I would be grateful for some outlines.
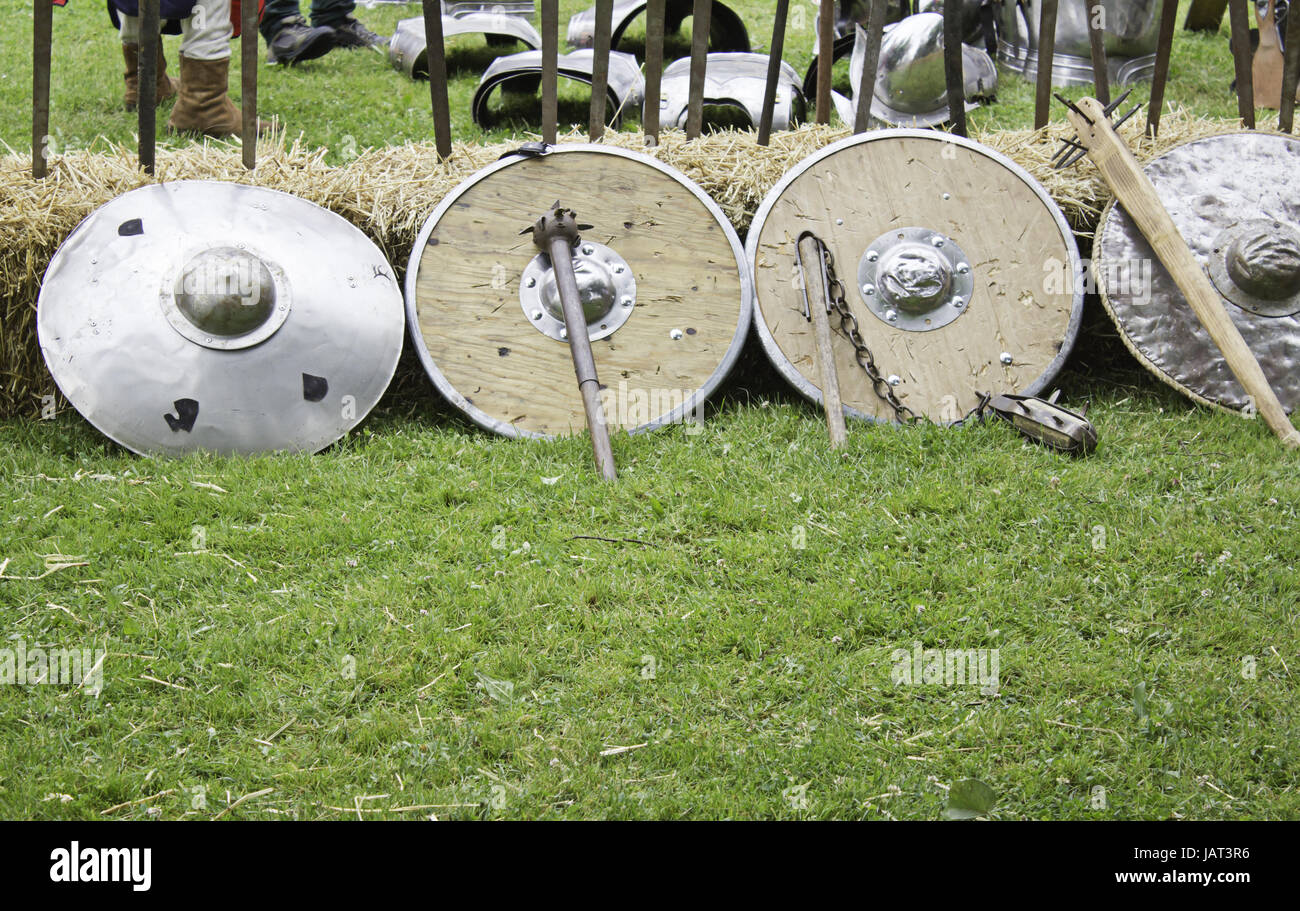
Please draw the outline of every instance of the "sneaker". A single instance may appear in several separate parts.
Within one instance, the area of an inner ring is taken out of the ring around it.
[[[283,21],[279,29],[268,43],[267,62],[272,65],[281,64],[293,65],[304,61],[318,58],[337,46],[335,40],[335,31],[327,27],[310,27],[301,17],[294,17]]]
[[[375,33],[367,28],[354,17],[349,16],[343,24],[334,28],[334,34],[335,42],[338,47],[352,49],[356,48],[377,47],[387,45],[389,38]]]

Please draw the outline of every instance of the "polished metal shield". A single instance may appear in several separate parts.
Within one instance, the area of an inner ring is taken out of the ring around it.
[[[543,64],[541,51],[529,51],[498,58],[484,71],[472,102],[472,114],[475,122],[486,129],[494,124],[489,102],[493,92],[536,93],[540,85]],[[620,124],[625,109],[641,107],[645,95],[645,83],[635,56],[613,50],[609,55],[607,80],[608,116],[614,125]],[[593,81],[594,50],[578,50],[558,57],[558,76],[591,85]]]
[[[551,261],[521,232],[557,201],[588,225],[572,257],[608,424],[633,433],[673,423],[698,421],[704,402],[732,368],[750,326],[752,285],[738,237],[718,207],[692,181],[649,156],[604,146],[567,144],[553,147],[531,147],[479,171],[444,198],[423,227],[412,253],[406,279],[406,301],[411,341],[439,393],[481,427],[511,437],[552,437],[584,432],[586,424]]]
[[[463,11],[456,15],[443,14],[442,21],[445,41],[459,35],[481,33],[492,43],[502,44],[520,42],[533,51],[541,47],[541,37],[527,19],[518,15],[495,12]],[[416,17],[399,21],[389,43],[389,59],[394,68],[414,79],[428,76],[427,47],[424,18]]]
[[[1181,235],[1209,275],[1232,320],[1255,355],[1283,406],[1290,410],[1300,405],[1300,194],[1296,190],[1296,175],[1300,174],[1300,139],[1285,135],[1244,132],[1209,137],[1182,144],[1143,166]],[[1218,349],[1147,242],[1123,208],[1112,203],[1103,214],[1094,245],[1094,272],[1101,298],[1128,347],[1148,370],[1197,401],[1238,412],[1252,406]]]
[[[89,422],[111,439],[139,454],[177,455],[198,450],[230,454],[285,450],[315,452],[329,445],[359,423],[380,399],[394,373],[402,343],[403,301],[391,268],[375,244],[342,217],[299,198],[255,186],[203,181],[179,181],[141,187],[110,201],[86,218],[56,252],[45,275],[38,301],[38,335],[47,366],[64,395]]]
[[[711,6],[709,50],[713,52],[749,52],[750,44],[744,21],[739,15],[724,4],[715,0]],[[648,0],[619,0],[613,4],[611,48],[618,48],[624,34],[634,19],[645,12]],[[593,7],[572,15],[568,26],[567,41],[572,48],[593,48],[597,10]],[[678,33],[684,20],[693,14],[693,0],[667,0],[665,11],[665,34],[672,35]]]
[[[1036,394],[1044,390],[1066,360],[1077,335],[1083,304],[1080,256],[1066,219],[1044,189],[1025,171],[1005,157],[973,141],[935,130],[872,131],[837,142],[795,165],[764,199],[750,228],[746,248],[755,283],[755,322],[763,347],[778,371],[801,393],[820,405],[822,400],[813,326],[807,315],[797,245],[802,233],[812,231],[832,254],[834,276],[843,283],[844,303],[877,367],[899,399],[915,413],[941,423],[955,423],[981,402],[981,394]],[[873,420],[894,420],[895,412],[876,392],[837,316],[831,316],[835,365],[846,415]]]
[[[1159,0],[1102,0],[1104,41],[1110,85],[1120,85],[1151,79],[1154,71],[1161,5]],[[1052,72],[1053,86],[1090,85],[1094,79],[1088,23],[1088,0],[1059,0]],[[1009,69],[1031,80],[1036,79],[1042,0],[1003,0],[998,45],[998,59]]]
[[[881,45],[871,109],[872,117],[877,121],[896,126],[933,126],[950,120],[943,53],[943,16],[931,12],[913,15],[886,29]],[[976,107],[979,99],[993,97],[997,86],[997,69],[985,50],[966,44],[962,44],[963,82],[968,111]],[[864,30],[858,26],[850,64],[851,85],[859,86],[865,59],[867,38]]]
[[[726,107],[742,112],[750,128],[756,128],[761,119],[769,58],[762,54],[736,53],[711,53],[706,57],[706,75],[703,98],[705,106]],[[691,61],[689,57],[677,60],[665,68],[661,85],[660,123],[666,126],[685,127],[689,102]],[[796,70],[782,61],[773,110],[772,128],[776,130],[790,129],[804,119],[806,105]]]

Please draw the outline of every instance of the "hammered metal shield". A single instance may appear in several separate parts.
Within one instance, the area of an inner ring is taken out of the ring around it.
[[[97,429],[128,449],[141,454],[176,455],[199,450],[225,454],[323,450],[360,422],[379,400],[393,376],[402,343],[403,312],[400,291],[384,255],[362,232],[338,215],[299,198],[261,187],[205,181],[177,181],[142,187],[110,201],[87,217],[59,248],[48,267],[38,299],[38,335],[47,366],[65,397]]]
[[[1143,166],[1186,243],[1209,276],[1231,318],[1255,356],[1283,406],[1290,410],[1300,405],[1300,195],[1296,189],[1296,175],[1300,173],[1300,139],[1287,135],[1244,132],[1201,138],[1173,148]],[[1239,412],[1251,405],[1228,365],[1144,237],[1123,208],[1111,203],[1103,214],[1094,248],[1094,272],[1101,298],[1129,348],[1149,371],[1199,402]]]
[[[737,359],[750,324],[752,290],[739,239],[718,206],[684,175],[645,155],[597,145],[568,144],[506,157],[472,176],[447,196],[430,215],[414,247],[406,277],[406,304],[411,338],[426,371],[441,394],[481,427],[509,437],[551,437],[582,433],[586,425],[553,269],[525,231],[555,202],[574,210],[585,228],[573,258],[607,422],[630,433],[698,419],[704,400],[721,383]]]
[[[1011,160],[971,140],[929,130],[880,130],[842,140],[798,163],[766,196],[750,229],[746,247],[755,282],[755,321],[761,342],[778,371],[809,400],[822,404],[813,325],[806,314],[796,242],[806,230],[818,235],[832,255],[835,275],[844,283],[844,299],[879,370],[903,404],[917,414],[939,423],[955,423],[979,403],[983,394],[1042,392],[1065,363],[1078,331],[1083,303],[1080,254],[1065,218],[1044,189]],[[896,414],[875,390],[839,320],[832,316],[835,364],[846,415],[890,422]]]

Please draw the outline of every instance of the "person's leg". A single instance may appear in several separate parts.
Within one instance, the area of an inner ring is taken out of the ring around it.
[[[312,0],[310,9],[312,25],[336,28],[344,24],[355,8],[355,0]]]
[[[356,48],[386,45],[389,38],[377,34],[367,28],[352,15],[355,8],[355,0],[312,0],[311,11],[313,25],[333,28],[336,46],[347,48]]]
[[[267,0],[263,10],[259,30],[268,44],[272,41],[286,20],[297,19],[302,19],[299,0]]]
[[[124,106],[127,111],[137,110],[139,94],[139,83],[138,79],[140,26],[138,17],[125,14],[119,10],[119,33],[122,44],[124,63]],[[155,94],[156,104],[176,95],[177,87],[174,81],[168,76],[161,35],[158,40],[158,48],[156,62],[156,83]]]
[[[138,46],[139,42],[140,27],[138,16],[131,16],[118,10],[118,14],[120,26],[120,36],[122,44]]]
[[[221,138],[239,134],[242,126],[242,114],[228,96],[230,44],[233,31],[230,0],[197,0],[192,16],[182,22],[182,37],[180,61],[180,93],[167,125],[174,131],[196,133]],[[267,126],[259,123],[259,133]],[[244,40],[256,40],[255,36],[250,35]]]
[[[211,61],[228,59],[231,53],[230,46],[233,30],[230,0],[200,0],[195,5],[192,15],[181,21],[182,39],[180,47],[181,54],[188,59]]]

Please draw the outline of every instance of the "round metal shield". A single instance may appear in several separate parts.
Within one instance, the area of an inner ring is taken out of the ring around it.
[[[573,258],[608,424],[632,432],[695,418],[703,402],[729,372],[739,354],[751,319],[751,284],[739,240],[724,215],[702,190],[676,171],[643,154],[594,145],[566,144],[539,154],[509,156],[462,182],[432,213],[414,246],[406,278],[406,302],[410,334],[427,373],[443,396],[482,427],[510,437],[552,437],[584,432],[586,424],[573,364],[549,268],[549,256],[541,256],[528,229],[557,201],[587,226]]]
[[[362,232],[336,214],[288,194],[254,186],[206,181],[177,181],[139,188],[110,201],[84,220],[57,251],[45,275],[38,302],[38,334],[46,364],[64,395],[94,427],[136,453],[172,455],[198,450],[228,454],[276,451],[319,451],[341,437],[364,418],[388,387],[401,351],[403,314],[400,290],[382,253]]]
[[[766,353],[783,376],[812,402],[822,403],[813,324],[806,315],[796,242],[805,230],[816,234],[832,254],[835,277],[843,282],[845,303],[883,378],[888,378],[897,397],[917,414],[940,423],[954,423],[980,402],[980,394],[1041,392],[1064,364],[1077,334],[1082,311],[1081,259],[1066,219],[1043,188],[1015,163],[973,141],[932,130],[880,130],[839,141],[797,164],[765,198],[748,233],[747,252],[755,283],[757,328]],[[894,410],[876,394],[837,315],[831,315],[835,364],[846,415],[873,420],[894,421]]]
[[[1300,173],[1300,139],[1286,135],[1243,132],[1197,139],[1170,150],[1143,166],[1171,217],[1223,300],[1225,308],[1259,362],[1283,406],[1290,410],[1300,405],[1300,197],[1295,188],[1295,175]],[[1248,399],[1218,349],[1129,215],[1112,202],[1103,214],[1094,247],[1094,269],[1101,297],[1126,344],[1148,370],[1197,401],[1235,411],[1247,407]]]

